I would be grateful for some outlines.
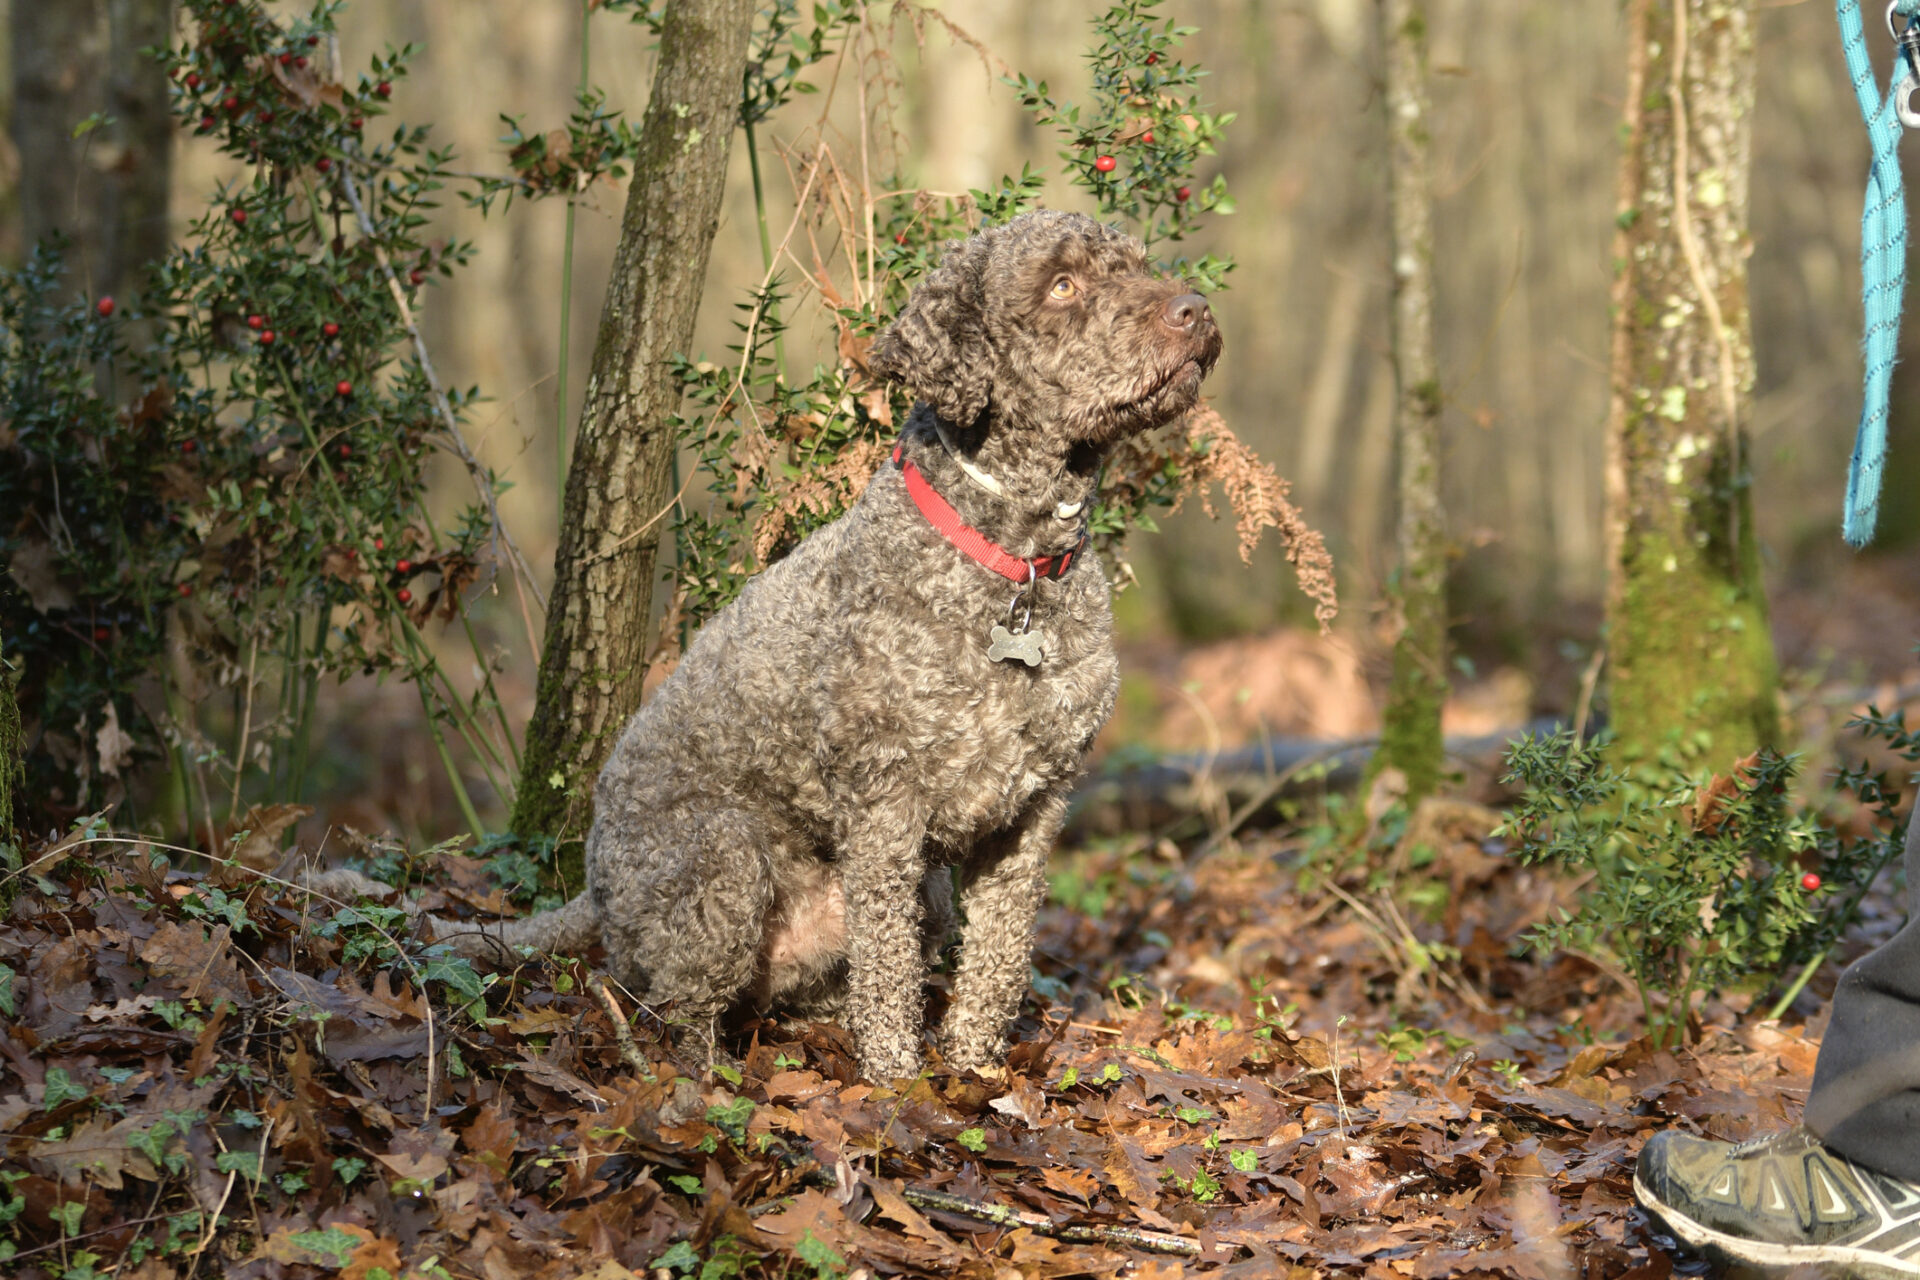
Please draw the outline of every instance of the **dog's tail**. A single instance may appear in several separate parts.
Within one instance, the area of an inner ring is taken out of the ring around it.
[[[522,947],[563,954],[580,955],[600,940],[599,915],[587,892],[582,892],[561,906],[532,916],[487,922],[449,920],[441,917],[427,916],[437,940],[447,943],[454,953],[472,959],[512,960]]]
[[[489,922],[451,920],[412,910],[409,914],[415,927],[423,920],[431,925],[435,939],[445,942],[455,954],[472,959],[511,961],[522,947],[579,956],[599,940],[599,916],[588,894],[583,892],[559,907],[527,917]],[[350,902],[357,897],[385,897],[393,893],[392,887],[351,870],[337,869],[309,874],[303,880],[310,891]]]

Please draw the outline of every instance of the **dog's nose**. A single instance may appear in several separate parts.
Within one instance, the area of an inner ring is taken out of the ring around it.
[[[1163,308],[1163,322],[1172,328],[1190,334],[1198,324],[1211,321],[1212,317],[1206,297],[1198,293],[1186,293],[1170,299]]]

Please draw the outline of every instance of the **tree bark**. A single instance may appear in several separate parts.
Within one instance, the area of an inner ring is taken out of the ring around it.
[[[1650,760],[1665,748],[1721,765],[1775,739],[1777,671],[1753,526],[1746,430],[1751,417],[1754,371],[1746,267],[1751,247],[1748,210],[1755,58],[1751,0],[1632,0],[1629,10],[1629,73],[1617,227],[1607,505],[1611,721],[1627,760]]]
[[[1445,760],[1440,713],[1447,694],[1446,537],[1441,492],[1439,424],[1442,402],[1434,344],[1431,140],[1426,0],[1381,0],[1387,43],[1386,105],[1388,114],[1392,271],[1392,345],[1397,388],[1395,434],[1398,450],[1398,569],[1391,595],[1401,619],[1379,749],[1369,767],[1369,776],[1394,767],[1406,776],[1408,804],[1415,804],[1437,786]]]
[[[13,833],[15,790],[23,779],[22,758],[22,725],[16,697],[17,673],[4,657],[0,657],[0,842],[6,841]],[[0,891],[0,903],[6,902],[4,891]],[[4,655],[4,645],[0,642],[0,656]],[[0,870],[4,870],[4,862],[0,862]]]
[[[173,0],[16,0],[11,9],[11,58],[15,95],[12,132],[21,160],[22,239],[27,250],[57,230],[71,241],[66,256],[72,284],[90,296],[137,294],[144,268],[165,255],[170,245],[168,206],[173,133],[164,68],[140,49],[169,42]],[[94,113],[105,113],[113,121],[75,139],[74,128]]]
[[[536,701],[512,816],[514,832],[578,841],[589,822],[592,784],[618,732],[639,704],[651,594],[661,533],[668,528],[669,474],[677,441],[671,418],[680,397],[667,360],[690,345],[713,237],[717,227],[755,5],[753,0],[678,0],[667,7],[659,54],[568,476]]]

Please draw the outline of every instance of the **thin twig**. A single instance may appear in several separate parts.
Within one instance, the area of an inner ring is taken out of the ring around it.
[[[999,1226],[1025,1229],[1039,1235],[1068,1242],[1103,1244],[1197,1258],[1206,1256],[1199,1240],[1143,1228],[1084,1224],[1059,1224],[1046,1216],[943,1192],[907,1186],[900,1191],[901,1198],[917,1208],[960,1216]]]
[[[638,1049],[628,1020],[620,1009],[604,980],[596,974],[588,985],[609,1016],[618,1048],[622,1058],[637,1075],[648,1078],[653,1076],[652,1067]]]

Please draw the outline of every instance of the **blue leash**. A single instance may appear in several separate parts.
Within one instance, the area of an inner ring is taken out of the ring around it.
[[[1920,0],[1889,0],[1886,19],[1891,34],[1896,15],[1908,19],[1905,33],[1895,33],[1897,45],[1891,87],[1883,103],[1864,36],[1858,0],[1835,0],[1849,72],[1872,145],[1873,158],[1862,215],[1862,284],[1865,368],[1864,396],[1849,473],[1843,527],[1844,539],[1857,549],[1870,542],[1876,525],[1887,444],[1888,406],[1893,370],[1896,361],[1906,273],[1907,220],[1898,149],[1904,125],[1920,125],[1908,102],[1920,84]]]

